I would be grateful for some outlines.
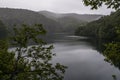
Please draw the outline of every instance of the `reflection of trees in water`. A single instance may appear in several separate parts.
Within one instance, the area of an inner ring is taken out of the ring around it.
[[[90,43],[92,46],[93,44],[94,49],[101,53],[102,53],[105,48],[104,44],[107,42],[107,41],[95,38],[90,38],[83,41],[91,42]]]
[[[113,65],[119,69],[120,71],[120,42],[111,42],[113,43],[109,43],[105,45],[106,47],[104,51],[103,50],[103,54],[105,57],[105,61],[106,61],[110,63],[112,64],[110,65]],[[117,80],[117,79],[116,75],[112,75],[113,79],[116,80]]]
[[[120,70],[120,42],[115,42],[109,43],[109,41],[102,40],[98,39],[91,39],[89,40],[94,47],[95,45],[95,49],[101,53],[101,54],[105,56],[105,61],[109,62],[110,64],[115,66],[116,67]]]
[[[115,42],[117,43],[110,43],[106,45],[106,49],[104,50],[103,55],[105,56],[105,60],[110,63],[116,67],[118,67],[120,71],[120,42]]]

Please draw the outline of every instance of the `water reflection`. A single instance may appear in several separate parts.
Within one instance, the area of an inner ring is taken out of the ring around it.
[[[113,65],[120,70],[120,42],[116,42],[114,43],[107,41],[101,40],[97,40],[93,41],[94,40],[90,41],[95,47],[95,49],[101,53],[103,56],[104,54],[105,60],[105,61],[111,63],[109,64]],[[106,45],[106,46],[105,47],[105,45]]]
[[[105,57],[104,56],[100,54],[98,47],[96,51],[96,47],[92,44],[89,42],[87,42],[88,39],[75,36],[69,37],[71,36],[64,36],[58,39],[56,38],[55,42],[53,43],[55,47],[56,48],[52,51],[56,53],[57,53],[57,58],[56,56],[53,60],[53,62],[61,62],[63,64],[68,66],[68,68],[65,75],[65,79],[63,80],[113,80],[112,75],[116,75],[118,80],[120,79],[120,71],[118,69],[106,62],[104,60]]]

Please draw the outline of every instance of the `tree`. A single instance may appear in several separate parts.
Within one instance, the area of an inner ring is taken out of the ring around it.
[[[52,44],[51,46],[44,45],[46,44],[39,38],[40,33],[42,35],[46,33],[47,32],[43,29],[42,25],[36,25],[31,27],[26,25],[23,25],[20,29],[14,28],[14,36],[10,39],[12,40],[11,42],[16,48],[13,50],[8,52],[8,46],[6,42],[5,41],[1,41],[0,50],[0,80],[61,80],[63,79],[63,75],[66,67],[58,63],[54,64],[53,65],[51,61],[53,56],[55,56],[56,55],[51,52],[51,48],[52,50],[53,48]],[[33,42],[38,45],[36,45],[28,46],[30,42]],[[2,45],[5,44],[6,44],[6,46]]]
[[[119,9],[120,7],[120,0],[83,0],[84,4],[87,6],[91,6],[91,9],[97,9],[103,5],[104,3],[107,7],[108,8]]]

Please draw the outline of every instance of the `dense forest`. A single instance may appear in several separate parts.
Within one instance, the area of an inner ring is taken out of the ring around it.
[[[120,10],[119,10],[115,12],[112,12],[110,15],[101,17],[100,19],[89,23],[85,25],[80,26],[77,30],[76,28],[75,34],[78,35],[91,37],[105,39],[113,41],[114,39],[116,42],[118,34],[116,31],[120,28],[119,24],[120,26],[119,20],[120,22]]]

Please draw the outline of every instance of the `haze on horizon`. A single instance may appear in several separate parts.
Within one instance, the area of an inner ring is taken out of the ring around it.
[[[16,8],[23,9],[27,9],[35,11],[40,11],[45,10],[58,13],[72,13],[87,14],[102,14],[107,15],[111,13],[111,11],[114,11],[110,9],[105,8],[107,7],[105,6],[104,6],[97,10],[90,10],[90,7],[83,6],[85,5],[83,4],[82,0],[0,0],[0,7],[3,8]]]

